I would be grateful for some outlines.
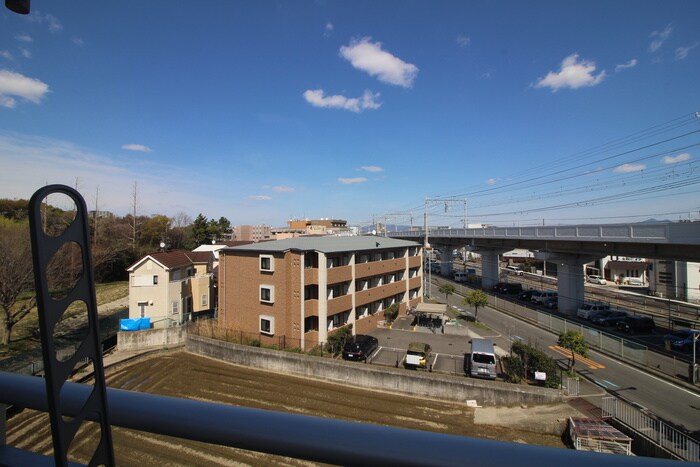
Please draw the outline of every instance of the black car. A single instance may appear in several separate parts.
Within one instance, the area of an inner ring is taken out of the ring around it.
[[[508,295],[515,295],[523,293],[522,284],[518,283],[506,283],[501,287],[500,292],[500,293]]]
[[[620,321],[624,318],[628,316],[628,314],[622,311],[615,311],[611,310],[609,311],[602,311],[594,316],[592,320],[593,324],[604,326],[614,326]]]
[[[379,345],[378,341],[375,337],[367,335],[357,335],[347,340],[342,353],[343,359],[350,360],[365,360],[377,349]]]
[[[644,333],[652,333],[655,328],[655,323],[651,317],[633,316],[628,316],[617,322],[616,326],[618,330],[629,334]]]
[[[533,294],[535,292],[539,292],[536,290],[526,290],[519,294],[518,297],[521,300],[528,302],[530,302]]]

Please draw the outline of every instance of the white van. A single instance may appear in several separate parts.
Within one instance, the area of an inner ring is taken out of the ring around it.
[[[551,300],[557,299],[559,293],[555,291],[537,291],[532,294],[531,298],[531,302],[542,305]]]
[[[511,266],[507,266],[504,268],[505,272],[521,276],[525,273],[524,272],[520,267],[509,265]]]
[[[455,271],[453,275],[455,283],[456,282],[465,282],[468,280],[468,276],[469,274],[465,271]]]
[[[471,352],[468,360],[465,358],[465,368],[467,375],[473,377],[480,377],[492,379],[496,379],[497,375],[496,364],[497,366],[497,360],[493,341],[489,339],[479,339],[475,338],[471,340]]]
[[[604,311],[610,311],[610,304],[603,302],[585,302],[577,311],[577,316],[583,319],[590,320],[593,316],[599,312]]]

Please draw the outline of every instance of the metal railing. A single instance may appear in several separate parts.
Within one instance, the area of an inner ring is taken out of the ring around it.
[[[683,433],[675,428],[656,418],[615,397],[603,397],[602,402],[602,418],[614,418],[641,435],[684,460],[694,462],[700,462],[700,442]]]
[[[663,459],[605,455],[595,453],[441,434],[309,416],[233,406],[108,388],[107,395],[110,422],[115,426],[219,445],[339,465],[371,465],[382,464],[416,466],[470,465],[477,466],[500,466],[522,463],[523,458],[539,465],[565,465],[569,467],[597,465],[602,466],[652,466],[677,465]],[[44,379],[0,372],[0,402],[42,411],[48,410]],[[61,392],[65,415],[70,416],[79,411],[93,386],[67,382]],[[0,446],[0,461],[5,465],[19,465],[26,453],[7,446]],[[0,433],[0,441],[5,439],[4,433]]]

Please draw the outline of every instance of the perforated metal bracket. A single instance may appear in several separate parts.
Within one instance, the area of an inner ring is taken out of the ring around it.
[[[100,440],[89,462],[90,466],[115,466],[110,423],[108,417],[105,378],[99,336],[97,307],[90,249],[88,215],[85,201],[77,191],[65,185],[50,185],[38,190],[32,197],[29,205],[30,231],[41,340],[55,463],[58,467],[68,465],[68,451],[78,430],[90,413],[100,423]],[[71,358],[61,362],[57,357],[54,336],[55,327],[69,306],[76,301],[83,302],[88,315],[89,331]],[[83,270],[75,285],[63,299],[53,299],[50,294],[48,273],[50,262],[59,249],[71,242],[79,245]],[[64,416],[61,398],[61,389],[78,362],[86,360],[92,364],[94,373],[94,386],[79,413],[71,417]],[[41,213],[42,203],[47,195],[62,194],[71,198],[76,205],[76,217],[62,233],[55,236],[49,235],[44,231]]]

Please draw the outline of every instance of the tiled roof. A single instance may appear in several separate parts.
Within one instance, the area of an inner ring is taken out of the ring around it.
[[[213,254],[211,251],[197,252],[192,252],[184,250],[171,250],[173,251],[159,252],[152,253],[140,259],[126,270],[131,271],[149,257],[163,266],[168,269],[174,269],[191,265],[194,263],[206,263],[212,258]]]
[[[291,250],[310,251],[317,251],[325,253],[331,253],[372,250],[381,250],[405,247],[420,246],[420,244],[412,241],[400,240],[387,237],[367,236],[342,237],[338,236],[323,236],[321,237],[300,237],[240,246],[223,249],[228,252],[243,251],[282,252]]]

